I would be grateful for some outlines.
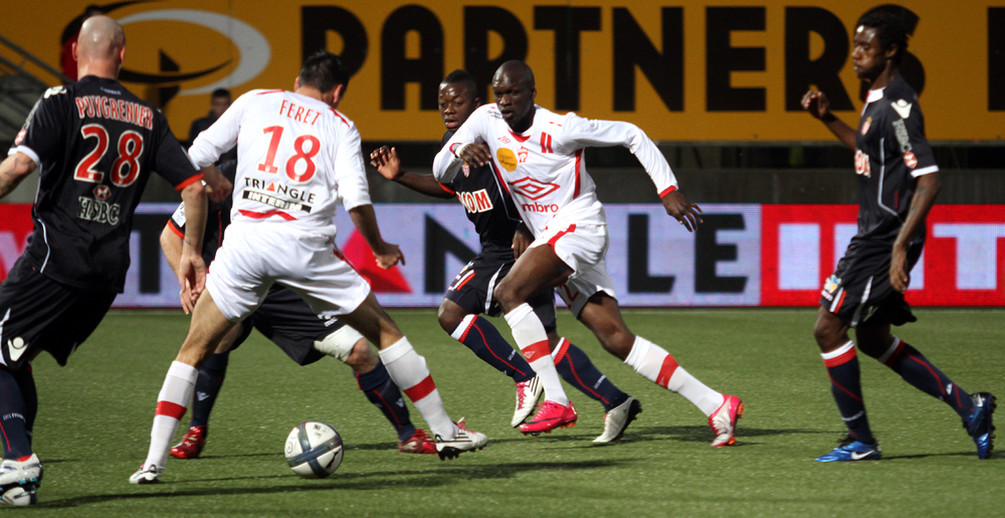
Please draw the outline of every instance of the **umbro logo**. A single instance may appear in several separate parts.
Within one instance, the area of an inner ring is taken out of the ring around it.
[[[514,190],[518,191],[522,196],[530,200],[537,200],[546,196],[559,189],[559,185],[552,183],[542,182],[530,177],[525,177],[510,184]]]

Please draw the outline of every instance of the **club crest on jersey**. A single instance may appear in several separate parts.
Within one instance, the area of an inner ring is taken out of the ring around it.
[[[469,177],[470,173],[470,166],[469,166],[466,161],[462,166],[462,172],[465,177]]]
[[[868,132],[871,126],[872,121],[872,117],[867,117],[865,121],[862,124],[861,130],[861,134],[864,135]]]
[[[521,146],[519,149],[517,154],[519,163],[525,163],[528,157],[528,151],[525,147]]]
[[[857,174],[867,177],[871,176],[870,156],[857,149],[855,157],[855,170]]]
[[[511,172],[515,170],[517,166],[517,159],[513,151],[507,148],[499,148],[496,154],[497,159],[504,169]]]
[[[909,151],[903,155],[903,160],[905,165],[911,169],[914,169],[918,165],[918,161],[916,157],[913,152]]]
[[[99,185],[94,188],[93,193],[95,198],[103,201],[107,199],[110,195],[110,188],[106,185]]]

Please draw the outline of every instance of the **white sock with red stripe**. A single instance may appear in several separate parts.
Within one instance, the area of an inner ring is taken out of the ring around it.
[[[150,444],[145,464],[154,464],[162,469],[165,465],[171,441],[191,401],[199,371],[195,367],[175,360],[170,366],[159,394],[150,437]]]
[[[457,429],[445,410],[443,403],[423,357],[416,352],[406,337],[402,337],[399,341],[380,351],[380,357],[392,381],[405,393],[425,420],[434,434],[445,440],[453,439]]]
[[[569,399],[565,393],[551,355],[547,334],[543,325],[529,304],[523,303],[504,315],[511,329],[514,340],[524,357],[537,374],[542,384],[546,399],[565,406],[569,405]]]
[[[696,406],[707,416],[712,414],[724,401],[724,396],[705,385],[678,365],[674,357],[661,347],[637,335],[631,351],[624,363],[634,368],[637,373],[659,385],[679,394]]]

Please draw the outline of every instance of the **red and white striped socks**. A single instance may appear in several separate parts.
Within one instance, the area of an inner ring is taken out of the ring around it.
[[[569,406],[569,400],[562,386],[558,373],[551,356],[547,333],[543,325],[529,304],[523,303],[504,315],[507,322],[511,328],[513,338],[524,357],[540,378],[546,399],[564,406]]]
[[[173,361],[168,371],[158,397],[156,410],[150,437],[150,444],[145,464],[154,464],[162,469],[165,465],[171,441],[191,401],[199,370],[190,365],[177,361]]]
[[[624,363],[632,367],[637,373],[659,385],[679,394],[696,406],[707,416],[715,412],[724,401],[724,396],[720,393],[711,389],[678,365],[675,359],[666,350],[642,337],[637,336],[632,348]]]
[[[416,352],[406,337],[402,337],[399,341],[380,351],[380,357],[391,379],[408,397],[425,420],[434,434],[446,440],[453,439],[457,429],[445,410],[442,399],[427,367],[425,359]]]

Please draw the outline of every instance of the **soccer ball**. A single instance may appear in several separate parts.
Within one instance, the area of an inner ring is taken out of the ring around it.
[[[342,438],[336,429],[328,423],[317,421],[308,421],[298,425],[292,429],[287,438],[285,445],[285,456],[288,464],[295,473],[306,478],[325,478],[335,472],[342,462],[344,449]]]

